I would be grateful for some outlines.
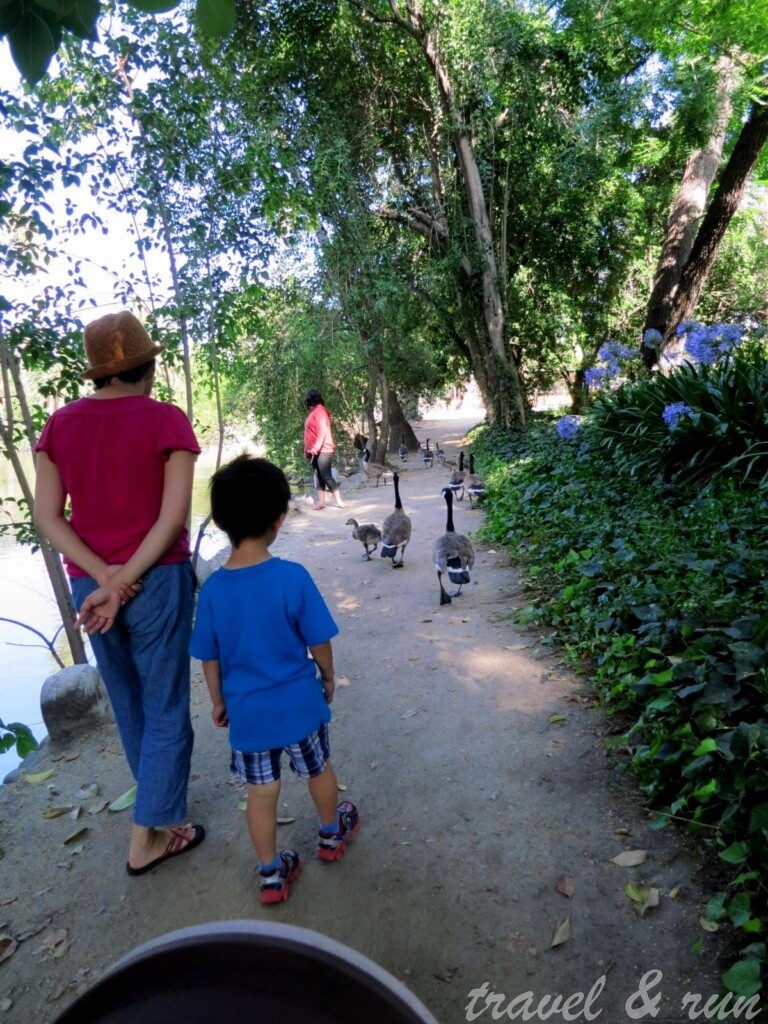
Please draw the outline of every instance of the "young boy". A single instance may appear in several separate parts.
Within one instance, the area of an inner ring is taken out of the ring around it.
[[[285,901],[301,869],[298,853],[291,849],[276,851],[276,819],[282,752],[287,751],[293,773],[308,779],[308,787],[319,816],[318,858],[331,862],[343,856],[349,839],[360,829],[357,808],[347,800],[337,805],[337,779],[329,759],[328,725],[335,686],[331,639],[339,631],[309,573],[302,565],[271,556],[269,551],[287,514],[291,488],[281,470],[266,460],[242,455],[213,474],[210,489],[213,521],[228,534],[233,549],[227,563],[208,578],[201,590],[190,649],[191,655],[201,660],[212,703],[214,725],[230,728],[231,771],[247,785],[247,824],[259,862],[262,904]]]

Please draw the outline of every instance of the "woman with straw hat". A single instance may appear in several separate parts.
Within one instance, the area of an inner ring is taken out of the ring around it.
[[[178,824],[186,817],[187,788],[193,739],[190,715],[190,675],[188,651],[195,586],[187,528],[195,460],[200,449],[187,416],[175,406],[151,399],[156,355],[162,351],[133,314],[123,311],[102,317],[85,328],[85,350],[89,368],[81,377],[94,383],[95,393],[64,405],[48,420],[37,445],[37,476],[34,518],[36,527],[64,555],[80,624],[90,636],[96,660],[110,697],[125,753],[137,784],[127,866],[130,875],[138,875],[202,843],[205,833],[201,825]],[[71,515],[64,512],[69,497]]]

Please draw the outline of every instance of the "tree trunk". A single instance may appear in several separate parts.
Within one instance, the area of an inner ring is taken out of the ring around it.
[[[691,254],[699,220],[705,208],[710,189],[720,166],[726,133],[732,110],[731,99],[737,80],[734,64],[730,59],[724,57],[719,61],[717,111],[710,139],[705,149],[696,150],[688,158],[681,183],[670,212],[651,293],[647,306],[643,334],[652,327],[664,336],[668,327],[673,303],[683,270]],[[642,356],[648,368],[652,367],[658,357],[655,348],[642,347]]]
[[[447,69],[441,59],[436,38],[428,28],[419,1],[415,0],[401,13],[394,0],[389,0],[395,22],[417,41],[435,77],[437,88],[446,122],[451,126],[451,138],[464,184],[469,214],[472,220],[481,263],[482,301],[482,317],[487,337],[484,344],[488,383],[494,399],[489,412],[494,422],[505,429],[525,425],[525,406],[519,374],[508,350],[504,309],[501,296],[492,230],[473,144],[469,134],[462,126],[462,119],[453,102],[453,88]]]
[[[25,432],[33,457],[37,436],[31,416],[21,375],[19,361],[10,350],[4,339],[0,339],[0,359],[3,365],[3,386],[4,406],[7,411],[8,421],[0,417],[0,437],[26,503],[30,520],[34,515],[34,495],[20,458],[14,436],[11,387],[8,377],[9,371],[13,382],[13,389],[21,409]],[[82,636],[75,626],[75,612],[67,579],[59,554],[44,537],[39,536],[39,544],[74,664],[82,664],[87,662]]]
[[[162,184],[155,164],[152,159],[146,159],[146,166],[153,188],[161,225],[161,231],[168,256],[174,295],[179,315],[179,323],[182,348],[182,364],[185,382],[186,413],[191,423],[193,419],[193,399],[188,322],[175,253],[175,249],[168,212],[164,200]],[[126,72],[127,57],[118,63],[117,71],[132,107],[134,100],[133,85]],[[134,108],[132,115],[142,142],[146,144],[146,134],[140,114]]]
[[[420,447],[419,442],[403,410],[398,395],[391,387],[388,392],[389,424],[389,437],[388,450],[394,453],[398,452],[400,445],[404,442],[409,452],[416,452]]]
[[[689,258],[683,271],[664,336],[663,345],[667,344],[674,338],[677,325],[691,316],[696,306],[702,288],[714,263],[727,227],[740,206],[748,182],[762,149],[768,139],[768,107],[754,104],[737,140],[733,150],[719,177],[717,190],[702,221]]]
[[[373,460],[383,464],[386,460],[388,441],[390,435],[389,414],[390,403],[388,378],[382,364],[377,367],[376,376],[378,382],[382,413],[379,438]]]

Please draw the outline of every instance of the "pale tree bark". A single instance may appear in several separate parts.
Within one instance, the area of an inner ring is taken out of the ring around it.
[[[472,140],[468,131],[464,128],[454,101],[454,89],[447,69],[441,59],[435,34],[427,26],[419,0],[415,0],[402,11],[395,0],[390,0],[393,21],[403,30],[416,40],[434,74],[441,105],[463,181],[469,213],[474,226],[476,242],[481,264],[482,294],[482,315],[487,335],[485,350],[486,375],[494,397],[491,411],[494,422],[506,429],[525,424],[525,406],[520,377],[507,343],[505,319],[492,229]]]
[[[19,361],[9,349],[5,339],[0,338],[0,359],[2,363],[3,403],[6,413],[5,417],[0,413],[0,440],[12,467],[26,504],[30,520],[34,515],[34,489],[28,478],[21,460],[15,438],[16,433],[13,416],[13,397],[17,399],[26,437],[34,460],[37,437],[27,401]],[[72,658],[74,664],[85,664],[87,660],[82,636],[75,626],[75,613],[67,578],[59,555],[47,539],[38,534],[39,546],[57,605]]]
[[[163,196],[163,189],[156,166],[149,159],[146,163],[154,194],[154,199],[160,219],[163,240],[168,255],[169,265],[174,294],[179,312],[179,326],[183,360],[182,361],[185,383],[186,414],[192,423],[193,417],[193,400],[188,322],[182,292],[169,216]],[[134,96],[132,84],[126,72],[127,56],[118,62],[117,74],[122,82],[127,96],[133,107]],[[145,140],[144,125],[138,113],[134,112],[132,116],[136,124],[140,137]]]
[[[686,163],[681,183],[671,208],[650,296],[647,306],[643,333],[650,328],[657,329],[663,338],[669,326],[671,311],[683,270],[691,254],[700,218],[705,209],[710,190],[720,166],[727,129],[732,113],[732,97],[738,78],[734,62],[724,56],[718,63],[718,83],[715,118],[707,145],[691,153]],[[655,362],[656,352],[650,348],[642,348],[643,356],[649,368]]]
[[[677,325],[690,317],[695,309],[703,286],[714,263],[728,225],[740,206],[748,183],[759,156],[768,139],[768,107],[753,104],[732,151],[719,176],[716,191],[698,230],[689,258],[684,268],[671,310],[663,344],[667,344],[674,338]]]

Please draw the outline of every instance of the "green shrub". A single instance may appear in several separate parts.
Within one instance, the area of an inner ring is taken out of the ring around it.
[[[475,443],[486,485],[485,538],[508,546],[514,558],[528,570],[540,619],[552,626],[570,664],[588,667],[609,713],[620,712],[630,724],[622,740],[633,752],[633,768],[661,826],[677,820],[709,846],[732,871],[730,882],[710,920],[728,919],[749,938],[743,968],[729,972],[726,983],[755,976],[751,960],[765,961],[764,944],[753,942],[768,917],[761,877],[768,867],[768,508],[759,490],[740,490],[731,479],[719,478],[695,490],[616,472],[623,455],[616,447],[597,444],[594,423],[563,441],[549,424],[537,424],[524,433],[509,437],[486,429]]]
[[[726,473],[735,475],[740,481],[768,487],[768,361],[763,343],[757,342],[740,346],[711,365],[687,362],[666,374],[657,373],[596,397],[587,423],[595,449],[610,455],[620,470],[646,480],[659,473],[664,480],[698,484]]]

